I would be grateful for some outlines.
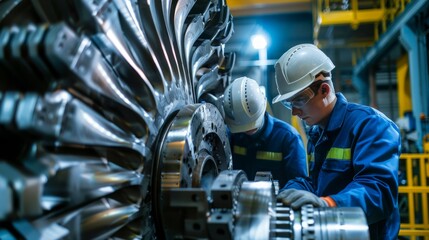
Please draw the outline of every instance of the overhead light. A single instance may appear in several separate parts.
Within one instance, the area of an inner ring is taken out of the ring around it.
[[[267,40],[265,36],[261,34],[256,34],[251,37],[252,46],[257,50],[264,49],[267,47]]]

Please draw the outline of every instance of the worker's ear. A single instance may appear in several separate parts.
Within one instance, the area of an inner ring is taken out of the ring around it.
[[[321,93],[324,94],[328,93],[330,89],[329,90],[328,84],[322,84],[321,89]]]

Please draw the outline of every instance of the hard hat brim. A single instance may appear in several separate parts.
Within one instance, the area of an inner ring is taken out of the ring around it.
[[[232,122],[228,123],[227,121],[227,124],[232,134],[233,133],[239,133],[248,131],[261,127],[264,117],[265,114],[261,114],[256,121],[248,123],[249,124],[242,124],[238,125],[234,124]]]

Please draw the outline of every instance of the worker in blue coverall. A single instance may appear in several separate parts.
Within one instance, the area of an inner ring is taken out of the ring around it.
[[[246,174],[249,180],[254,180],[256,172],[271,172],[273,180],[278,180],[280,188],[284,186],[288,180],[298,177],[307,177],[307,169],[306,154],[302,140],[297,130],[287,123],[275,118],[266,112],[266,98],[259,85],[255,80],[246,77],[242,77],[234,80],[226,89],[224,93],[224,98],[223,107],[225,114],[225,121],[231,133],[230,140],[232,151],[233,168],[243,170]]]
[[[279,200],[295,209],[307,204],[311,204],[316,207],[358,207],[362,208],[366,216],[371,239],[397,239],[400,225],[400,219],[398,207],[398,165],[401,146],[401,141],[398,127],[382,113],[370,107],[348,102],[341,93],[335,93],[331,77],[331,72],[334,68],[334,64],[322,51],[312,44],[300,44],[293,47],[283,54],[275,65],[277,90],[279,94],[273,99],[273,103],[281,102],[309,126],[307,152],[309,156],[310,178],[297,178],[288,182],[277,196]]]

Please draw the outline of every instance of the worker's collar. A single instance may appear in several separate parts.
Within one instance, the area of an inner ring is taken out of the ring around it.
[[[346,98],[345,97],[342,93],[336,93],[337,100],[333,109],[331,113],[328,121],[326,130],[329,131],[333,131],[337,129],[342,127],[347,110],[347,107],[348,103]]]

